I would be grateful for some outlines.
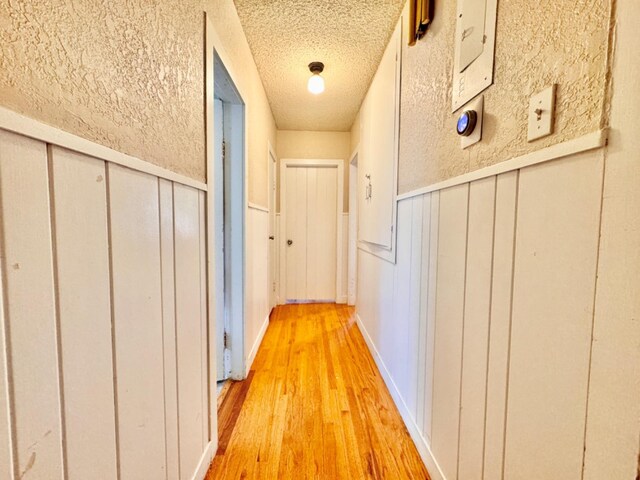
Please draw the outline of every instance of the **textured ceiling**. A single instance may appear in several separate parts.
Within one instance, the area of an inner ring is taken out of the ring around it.
[[[401,12],[405,0],[235,0],[238,13],[252,51],[279,129],[296,130],[345,131],[350,129],[381,58],[385,47]],[[310,73],[307,65],[314,60],[324,62],[325,93],[316,96],[308,92],[306,86]]]

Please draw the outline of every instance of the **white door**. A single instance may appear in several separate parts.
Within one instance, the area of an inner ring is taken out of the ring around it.
[[[286,265],[285,270],[285,293],[287,301],[336,301],[337,239],[338,169],[334,167],[308,166],[287,166],[284,180],[286,181],[284,215],[285,226],[284,247]]]
[[[276,293],[276,245],[275,241],[276,231],[275,217],[276,203],[276,159],[270,148],[269,153],[269,240],[269,257],[268,261],[269,269],[269,303],[271,309],[277,304]]]

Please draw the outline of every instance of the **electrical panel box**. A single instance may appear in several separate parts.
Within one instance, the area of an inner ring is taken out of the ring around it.
[[[452,111],[456,111],[492,84],[493,78],[497,6],[497,0],[458,0],[453,80]]]

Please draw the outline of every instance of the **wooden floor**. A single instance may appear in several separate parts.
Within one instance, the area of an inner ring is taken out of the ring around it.
[[[219,448],[206,479],[363,479],[367,478],[392,479],[429,479],[428,475],[356,325],[352,308],[334,304],[290,305],[278,307],[272,315],[269,327],[247,380],[230,385],[219,408]]]

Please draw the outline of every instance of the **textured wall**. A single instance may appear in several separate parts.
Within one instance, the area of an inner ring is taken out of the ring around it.
[[[199,180],[205,179],[204,104],[204,9],[211,13],[214,25],[230,56],[247,92],[249,141],[249,197],[251,201],[266,205],[267,137],[275,144],[275,125],[232,0],[194,0],[149,2],[142,0],[54,0],[40,1],[16,0],[0,2],[0,104],[15,111],[101,144]]]
[[[277,135],[278,179],[278,192],[279,190],[279,163],[281,159],[342,159],[344,163],[344,176],[343,211],[348,212],[348,198],[349,170],[347,166],[351,152],[351,132],[334,132],[300,131],[278,130]],[[279,194],[277,200],[277,211],[280,211]]]
[[[425,38],[409,48],[403,40],[400,159],[399,164],[399,192],[405,192],[496,163],[597,130],[606,123],[605,97],[611,0],[573,0],[560,2],[549,0],[499,0],[494,83],[485,93],[485,120],[482,142],[464,151],[460,149],[455,129],[456,116],[451,113],[451,83],[453,66],[456,1],[435,0],[435,20]],[[558,84],[556,114],[556,134],[532,143],[527,143],[527,112],[530,96],[555,82]]]

